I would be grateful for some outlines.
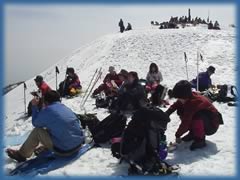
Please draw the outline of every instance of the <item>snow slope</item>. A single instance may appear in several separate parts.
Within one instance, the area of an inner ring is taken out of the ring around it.
[[[205,60],[200,63],[200,71],[204,71],[210,65],[216,66],[216,73],[212,76],[213,84],[236,84],[235,74],[237,70],[235,64],[236,55],[235,50],[235,44],[236,34],[233,28],[226,29],[219,31],[213,31],[198,27],[190,27],[183,29],[162,30],[154,29],[145,29],[129,31],[122,34],[118,33],[107,35],[92,42],[79,49],[70,56],[63,59],[56,64],[59,67],[60,73],[58,80],[63,80],[66,67],[74,67],[79,75],[82,82],[83,88],[86,88],[92,76],[97,68],[102,67],[105,75],[110,64],[115,66],[118,72],[123,68],[129,70],[137,71],[140,78],[145,78],[150,62],[156,62],[159,66],[164,79],[163,83],[171,88],[178,81],[186,78],[184,58],[183,52],[186,52],[189,60],[188,64],[190,80],[196,76],[196,66],[197,48],[202,54]],[[236,107],[230,107],[225,104],[213,103],[222,114],[225,124],[220,128],[216,134],[207,138],[207,142],[208,146],[203,150],[199,150],[192,152],[188,149],[189,143],[182,144],[176,152],[169,154],[167,161],[174,164],[176,163],[181,166],[181,175],[201,175],[205,176],[214,175],[234,175],[236,172],[236,163],[235,159],[236,153],[236,144],[235,140],[236,126]],[[127,173],[128,164],[123,163],[118,165],[118,160],[112,157],[109,145],[105,145],[104,148],[97,148],[90,151],[73,163],[63,168],[51,172],[46,176],[61,175],[67,176],[80,175],[89,175],[93,176],[98,175],[122,175]],[[20,118],[24,114],[23,97],[23,87],[19,86],[5,96],[5,136],[18,135],[31,131],[32,127],[31,122],[31,118],[24,120]],[[179,119],[175,113],[171,117],[171,121],[168,126],[167,135],[168,141],[173,141],[175,132],[179,124]],[[93,105],[95,100],[89,98],[85,106],[85,110],[89,113],[96,112],[99,118],[102,119],[108,115],[107,111],[103,109],[95,109]],[[81,96],[73,99],[63,100],[63,103],[79,114],[84,111],[80,108]],[[55,66],[54,65],[41,74],[50,85],[55,89]],[[30,92],[36,89],[33,78],[26,82],[27,86],[27,102],[31,100]],[[6,172],[14,168],[17,165],[12,161],[6,158],[5,170]]]

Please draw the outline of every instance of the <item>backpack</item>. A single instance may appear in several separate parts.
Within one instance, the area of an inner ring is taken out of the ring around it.
[[[97,97],[95,101],[95,104],[97,108],[107,108],[109,105],[109,100],[107,98]]]
[[[88,128],[92,135],[94,131],[94,130],[96,127],[100,122],[98,118],[97,118],[95,114],[76,114],[77,118],[80,120],[82,128],[85,129],[86,129],[87,126]]]
[[[113,137],[115,137],[121,135],[126,125],[127,118],[124,116],[117,113],[112,113],[103,120],[97,125],[92,133],[94,141],[97,143],[104,143],[108,141]]]
[[[145,169],[151,169],[157,164],[155,163],[165,159],[167,155],[167,151],[165,131],[167,127],[167,124],[170,120],[168,116],[161,110],[157,108],[152,107],[150,108],[142,108],[137,111],[133,114],[132,119],[129,123],[127,127],[124,131],[122,135],[122,139],[116,142],[112,141],[112,145],[111,148],[113,156],[117,158],[123,158],[129,162],[133,162],[136,163]]]

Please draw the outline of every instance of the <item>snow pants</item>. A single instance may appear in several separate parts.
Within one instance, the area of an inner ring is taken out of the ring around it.
[[[210,112],[206,111],[201,111],[197,113],[194,115],[190,129],[190,134],[191,132],[194,138],[194,139],[199,140],[205,139],[205,136],[208,135],[213,135],[218,129],[219,125],[218,121],[221,121],[217,119],[213,118]],[[221,117],[217,117],[215,118],[219,118]]]

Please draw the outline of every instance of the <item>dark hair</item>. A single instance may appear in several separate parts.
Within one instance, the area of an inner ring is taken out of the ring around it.
[[[215,73],[215,67],[211,66],[210,66],[206,69],[209,71],[213,73]]]
[[[173,89],[172,95],[174,96],[172,97],[186,99],[191,97],[192,96],[192,92],[191,85],[188,81],[184,80],[182,80],[177,83],[176,84]]]
[[[149,68],[149,72],[152,73],[158,73],[159,70],[157,64],[155,63],[151,63]],[[154,66],[156,70],[153,72],[152,69]]]
[[[35,80],[34,78],[35,82],[37,82],[41,83],[43,81],[43,77],[41,75],[37,75],[39,76],[36,76]]]
[[[120,73],[117,75],[122,76],[126,79],[128,76],[128,71],[124,69],[121,69]]]
[[[128,75],[129,77],[130,75],[136,79],[136,80],[140,80],[139,79],[137,72],[133,71],[129,72]]]
[[[55,102],[59,102],[58,101],[60,102],[60,96],[58,92],[53,90],[51,90],[47,92],[44,96],[44,101],[45,101],[49,104],[51,104]]]
[[[75,73],[74,68],[70,67],[66,69],[68,70],[66,72],[67,74],[72,73],[73,75],[74,71]]]

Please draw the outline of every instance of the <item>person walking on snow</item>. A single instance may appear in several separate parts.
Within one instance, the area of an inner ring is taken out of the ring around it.
[[[6,152],[10,158],[14,159],[19,162],[23,162],[28,158],[32,156],[33,153],[41,143],[42,149],[47,149],[53,151],[57,154],[62,156],[66,156],[71,155],[79,150],[84,142],[84,135],[81,126],[80,122],[76,116],[71,109],[60,103],[60,96],[57,92],[52,90],[46,93],[44,97],[44,103],[45,107],[40,110],[37,107],[39,103],[39,100],[35,98],[32,101],[32,123],[34,128],[28,137],[19,150],[15,150],[10,148],[7,149]]]
[[[192,151],[196,149],[206,147],[205,136],[213,135],[218,129],[220,124],[223,124],[222,116],[209,100],[205,97],[191,90],[191,84],[187,81],[183,80],[176,83],[173,89],[173,97],[177,98],[177,101],[173,105],[169,106],[171,107],[165,112],[170,116],[173,112],[177,110],[177,114],[179,115],[181,122],[178,129],[175,134],[176,142],[179,143],[182,141],[193,141],[190,147]],[[182,135],[187,132],[190,132],[186,136],[182,137]]]

